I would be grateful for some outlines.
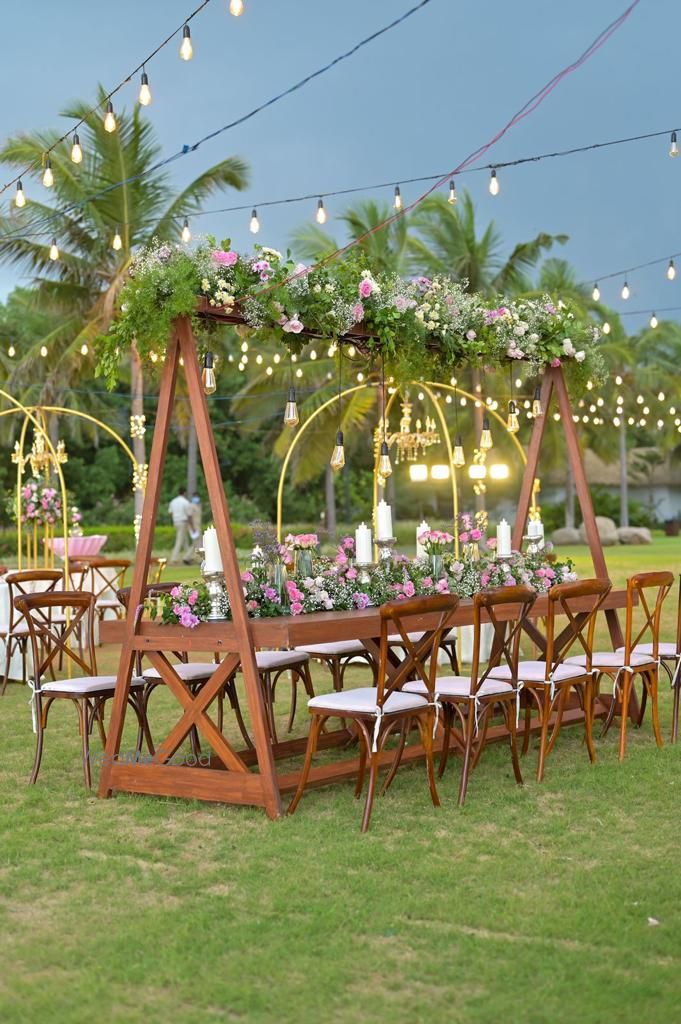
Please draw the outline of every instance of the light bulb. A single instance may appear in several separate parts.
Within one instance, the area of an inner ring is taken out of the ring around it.
[[[658,320],[654,312],[653,312],[650,318],[649,324],[652,329],[655,329],[658,325]]]
[[[627,282],[625,279],[621,292],[621,298],[626,301],[630,296],[630,290]]]
[[[16,353],[15,347],[11,344],[8,349],[8,356],[13,359]]]
[[[451,205],[455,205],[457,201],[457,196],[456,189],[454,181],[450,181],[449,188],[448,203]]]
[[[508,407],[508,415],[506,424],[508,432],[514,434],[518,432],[519,428],[519,422],[517,412],[517,407],[515,401],[511,400]],[[493,446],[490,443],[489,447]]]
[[[193,56],[193,48],[191,40],[191,35],[189,26],[186,23],[183,28],[183,37],[179,52],[181,58],[185,61],[191,60]]]
[[[122,246],[122,240],[118,226],[112,241],[112,248],[116,251],[121,250]]]
[[[40,354],[43,358],[47,357],[48,353],[48,348],[44,345],[43,345],[40,350]]]
[[[615,381],[616,385],[620,386],[623,382],[623,379],[620,374],[615,377]],[[622,399],[618,398],[618,402]]]
[[[378,466],[378,474],[385,479],[392,474],[392,466],[389,453],[389,447],[386,440],[381,443],[380,456]]]
[[[666,272],[668,280],[674,280],[676,276],[676,270],[674,260],[670,259],[668,267]]]
[[[214,393],[216,389],[216,379],[214,371],[214,359],[212,351],[206,351],[204,358],[204,364],[202,374],[202,382],[205,394],[209,395]]]
[[[678,157],[680,152],[679,147],[677,141],[677,134],[675,131],[671,133],[669,156],[673,158]]]
[[[185,243],[190,243],[192,236],[189,226],[188,218],[185,218],[181,234],[182,241]]]
[[[323,199],[319,198],[317,203],[316,220],[318,224],[322,225],[326,223],[327,217],[326,211],[324,206]]]
[[[117,124],[112,102],[110,99],[107,104],[104,122],[104,128],[108,133],[112,133],[116,131]]]
[[[259,232],[260,228],[260,224],[257,213],[257,209],[253,208],[249,226],[251,233],[255,234]]]
[[[59,260],[59,251],[57,243],[56,238],[53,238],[49,251],[49,256],[50,260],[55,261]]]
[[[233,16],[238,17],[243,13],[244,9],[244,5],[243,0],[230,0],[229,7],[229,11]]]
[[[141,83],[139,95],[139,102],[141,105],[148,106],[152,103],[152,96],[149,84],[148,76],[144,70],[141,75]]]
[[[455,468],[462,468],[465,464],[465,458],[461,435],[456,435],[453,453],[452,464]]]
[[[543,408],[541,400],[541,390],[539,386],[535,388],[532,406],[532,413],[535,418],[543,415]]]
[[[48,156],[46,159],[42,181],[43,185],[47,188],[51,188],[54,183],[54,177],[51,164],[51,160]]]
[[[83,161],[83,152],[81,147],[78,133],[74,132],[71,153],[71,158],[72,162],[79,164]]]
[[[85,356],[87,355],[89,350],[87,344],[83,343],[80,350],[82,355]]]
[[[496,196],[499,194],[500,188],[499,182],[497,177],[496,170],[492,168],[489,184],[489,192],[492,196]]]
[[[396,185],[394,191],[394,209],[398,210],[402,209],[402,200],[401,193],[399,185]]]
[[[592,297],[593,301],[598,302],[600,299],[600,290],[597,282],[596,284],[595,282],[592,293]]]
[[[657,396],[659,401],[663,401],[665,400],[665,396],[664,392],[660,391]]]
[[[345,463],[344,442],[343,433],[340,429],[336,436],[336,441],[330,461],[330,466],[333,472],[338,472],[344,467]]]
[[[490,427],[490,422],[488,417],[484,417],[481,434],[479,447],[483,450],[490,450],[493,446],[493,442]]]
[[[299,417],[296,399],[295,387],[289,387],[288,398],[285,409],[284,420],[285,426],[294,427],[299,423]]]
[[[19,208],[23,208],[26,204],[26,199],[21,180],[17,181],[17,187],[15,199],[15,205]]]
[[[610,333],[611,328],[609,322],[605,321],[602,325],[602,333],[606,335]]]

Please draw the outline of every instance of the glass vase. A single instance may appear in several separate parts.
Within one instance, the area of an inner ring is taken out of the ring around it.
[[[286,566],[280,562],[272,564],[269,576],[271,585],[276,592],[282,605],[286,605],[287,601],[287,592],[286,588],[287,574]]]
[[[296,575],[306,578],[312,576],[313,570],[312,551],[309,549],[300,549],[296,551],[295,564],[295,569]]]
[[[439,553],[433,553],[429,555],[431,574],[434,580],[440,579],[444,573],[444,568],[443,555]]]

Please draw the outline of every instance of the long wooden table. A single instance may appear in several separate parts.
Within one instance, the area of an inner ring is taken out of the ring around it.
[[[156,669],[183,709],[182,717],[151,757],[137,759],[117,752],[107,767],[110,790],[265,806],[260,774],[252,769],[258,762],[253,750],[235,750],[206,711],[227,678],[239,666],[240,652],[233,622],[206,622],[192,630],[140,620],[133,635],[132,650],[142,652]],[[374,657],[378,656],[380,625],[378,609],[370,608],[361,611],[321,613],[251,620],[251,639],[256,648],[282,648],[358,639]],[[165,652],[219,654],[222,660],[211,680],[194,696],[174,672]],[[198,731],[214,751],[204,766],[170,763],[192,728]],[[322,785],[356,777],[358,760],[352,757],[329,764],[318,765],[312,769],[309,785]],[[547,614],[547,597],[541,595],[534,605],[526,631],[533,643],[543,650],[543,636],[534,623]],[[303,752],[306,739],[298,739],[270,744],[275,762]],[[126,623],[102,622],[101,641],[118,645],[126,641]],[[472,601],[461,600],[453,626],[465,626],[473,624]],[[280,795],[296,789],[298,772],[275,773]],[[602,610],[615,611],[626,606],[626,590],[612,590]],[[322,735],[321,749],[344,744],[350,737],[345,729]],[[424,615],[412,623],[413,630],[434,629],[438,615]],[[407,746],[403,760],[407,762],[423,756],[421,745]],[[572,708],[563,716],[566,724],[584,720],[581,708]],[[512,619],[518,614],[514,604],[498,608],[498,616]],[[490,728],[489,738],[505,735],[503,727]],[[393,756],[388,750],[383,756],[386,762]],[[613,643],[622,642],[621,637],[613,636]]]

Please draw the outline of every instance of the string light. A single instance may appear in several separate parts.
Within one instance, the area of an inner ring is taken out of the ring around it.
[[[496,196],[499,194],[500,188],[499,182],[497,176],[496,169],[492,167],[491,172],[490,179],[488,189],[489,187],[489,192],[492,196]]]
[[[120,234],[120,230],[117,226],[112,242],[112,248],[116,251],[121,250],[122,246],[122,239]]]
[[[191,230],[190,230],[188,218],[185,218],[182,230],[181,235],[182,242],[187,243],[191,241],[192,237]]]
[[[456,190],[455,183],[452,179],[449,184],[449,191],[448,200],[447,200],[450,205],[455,205],[457,201],[457,195]]]
[[[649,324],[652,329],[653,329],[657,328],[658,324],[658,320],[654,312],[653,312],[650,318]]]
[[[456,378],[451,378],[454,389],[454,406],[455,428],[455,438],[452,461],[453,468],[462,468],[465,464],[465,455],[463,445],[462,437],[459,431],[458,418],[458,405],[456,401],[457,394],[456,387]]]
[[[48,354],[48,350],[46,346],[44,344],[42,347],[41,345],[40,353],[41,357],[46,358]]]
[[[541,389],[538,385],[535,389],[532,404],[532,415],[535,417],[539,417],[543,415],[543,408],[541,400]]]
[[[107,104],[104,122],[104,128],[108,133],[112,133],[116,131],[117,125],[112,101],[109,99]]]
[[[401,210],[403,204],[401,195],[400,186],[396,184],[394,191],[394,209]]]
[[[339,353],[338,386],[338,428],[335,443],[330,461],[330,466],[333,472],[337,473],[341,471],[345,464],[344,439],[342,428],[342,347]]]
[[[321,225],[325,224],[327,220],[327,216],[326,211],[324,205],[323,199],[320,197],[317,204],[316,219],[317,223]]]
[[[251,233],[256,234],[260,231],[260,224],[257,213],[257,209],[253,208],[250,221],[249,228]]]
[[[81,355],[85,356],[89,353],[89,349],[86,343],[83,343],[80,350],[81,354]]]
[[[662,391],[660,391],[657,396],[658,400],[661,401],[661,402],[665,400],[665,393]]]
[[[212,352],[206,351],[204,358],[204,362],[202,374],[202,383],[205,394],[209,395],[214,393],[216,389],[216,379],[214,369],[214,357]]]
[[[615,382],[617,386],[621,386],[623,382],[623,379],[620,374],[615,377]]]
[[[193,49],[190,29],[188,24],[185,24],[182,32],[182,40],[179,52],[180,57],[185,61],[191,60],[193,56]]]
[[[519,431],[519,422],[517,412],[517,406],[514,400],[512,398],[509,402],[508,410],[508,414],[506,426],[509,433],[514,434]]]
[[[74,131],[71,153],[71,160],[76,164],[80,164],[83,159],[83,153],[78,133]]]
[[[149,84],[148,76],[145,70],[143,70],[141,76],[141,83],[139,95],[139,103],[144,106],[149,106],[152,102],[152,96]]]
[[[611,329],[608,321],[604,321],[602,325],[602,333],[606,335],[608,335],[609,334]]]
[[[44,170],[42,180],[44,187],[51,188],[54,184],[54,177],[50,157],[47,155],[45,162]]]
[[[18,180],[17,187],[15,199],[15,204],[17,208],[23,208],[26,204],[26,199],[21,180]]]
[[[244,5],[243,0],[230,0],[229,7],[229,11],[232,16],[239,17],[243,13],[244,9]]]
[[[676,270],[675,266],[674,259],[670,259],[669,262],[666,273],[667,278],[671,281],[675,279],[676,275]]]
[[[53,238],[49,251],[49,256],[50,260],[55,261],[59,260],[59,251],[57,243],[56,238]]]
[[[490,450],[493,446],[493,442],[490,427],[490,423],[489,419],[486,415],[483,419],[479,448],[485,451]]]
[[[621,292],[621,299],[625,300],[629,299],[630,295],[630,289],[628,283],[625,279]]]
[[[16,353],[15,347],[11,344],[8,349],[8,356],[13,359]]]
[[[674,158],[679,156],[679,147],[677,141],[677,134],[675,130],[671,134],[669,154],[670,157]]]
[[[593,286],[592,297],[593,301],[598,302],[600,299],[601,294],[597,281]]]

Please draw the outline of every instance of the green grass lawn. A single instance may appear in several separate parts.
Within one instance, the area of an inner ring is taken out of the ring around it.
[[[349,784],[307,792],[295,817],[272,823],[260,811],[127,795],[103,802],[83,790],[75,712],[65,706],[53,709],[39,784],[26,787],[34,749],[27,689],[14,684],[0,703],[0,919],[3,937],[0,974],[0,1019],[4,1022],[202,1022],[206,1021],[285,1022],[587,1022],[678,1020],[681,1015],[681,857],[679,853],[680,746],[655,749],[648,718],[640,732],[631,731],[625,764],[616,762],[616,730],[597,743],[599,762],[591,767],[578,729],[563,731],[540,786],[534,780],[535,750],[524,759],[525,787],[515,786],[506,745],[490,746],[472,776],[466,807],[456,808],[460,763],[452,758],[440,787],[442,809],[431,806],[422,766],[402,769],[387,796],[376,801],[370,834],[358,833],[361,810]],[[658,538],[652,546],[608,551],[612,579],[620,585],[629,572],[659,567],[681,570],[681,541]],[[157,735],[177,718],[176,706],[161,692],[152,698],[151,718]],[[663,687],[663,731],[669,737],[671,699]],[[582,574],[589,570],[584,548],[572,551]],[[113,666],[113,652],[103,649],[100,669]],[[324,671],[315,667],[315,684],[329,688]],[[301,735],[308,725],[302,708],[295,727]],[[285,718],[288,694],[281,692],[279,712]],[[665,615],[669,634],[676,608]]]

